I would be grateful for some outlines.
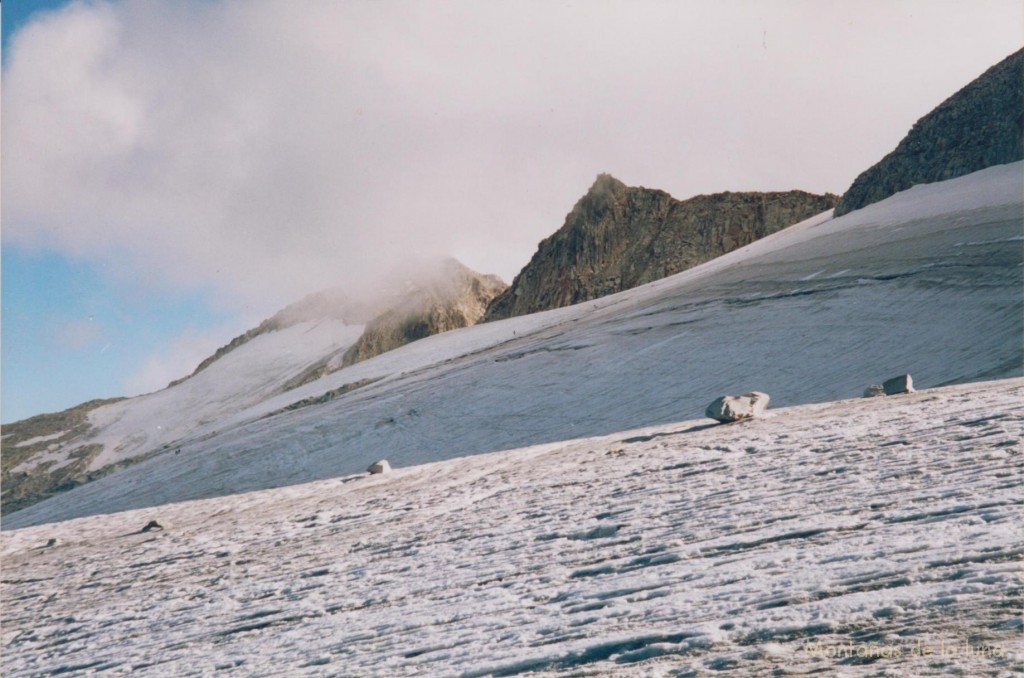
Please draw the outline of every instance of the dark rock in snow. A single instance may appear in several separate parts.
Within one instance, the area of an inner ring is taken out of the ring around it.
[[[885,395],[893,395],[907,393],[913,393],[915,390],[913,386],[912,376],[909,373],[904,375],[887,380],[883,383],[883,387]]]
[[[391,471],[390,463],[386,460],[380,460],[369,466],[367,470],[370,474],[378,474],[387,473]]]

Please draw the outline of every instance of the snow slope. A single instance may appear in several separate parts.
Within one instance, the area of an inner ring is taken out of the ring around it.
[[[170,445],[189,432],[267,399],[282,390],[286,384],[325,357],[342,352],[360,337],[364,325],[348,325],[336,318],[302,322],[260,335],[214,361],[208,368],[170,388],[97,408],[89,416],[96,433],[85,439],[74,439],[55,445],[45,454],[33,457],[14,469],[19,472],[53,461],[57,468],[71,460],[68,453],[83,444],[101,443],[104,449],[90,465],[94,469]]]
[[[1018,676],[1024,657],[1021,617],[1024,378],[933,389],[911,395],[841,401],[771,411],[772,417],[719,427],[700,420],[428,464],[380,476],[357,476],[8,531],[3,534],[3,675],[139,671],[140,675],[508,676],[513,675],[773,676],[778,675]],[[139,533],[154,518],[167,530]]]
[[[355,365],[293,391],[266,399],[198,426],[187,421],[187,402],[166,402],[145,421],[164,430],[181,454],[165,453],[4,518],[5,528],[297,483],[360,472],[381,456],[400,466],[609,432],[697,416],[714,396],[756,389],[770,393],[775,407],[858,396],[868,384],[909,371],[921,387],[1021,375],[1024,163],[1013,163],[945,182],[916,187],[836,220],[822,214],[687,272],[593,302],[437,335]],[[320,404],[282,412],[290,404],[373,379],[379,380]]]

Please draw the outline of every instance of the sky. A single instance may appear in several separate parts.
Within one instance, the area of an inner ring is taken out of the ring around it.
[[[857,175],[895,147],[918,118],[1024,43],[1024,5],[1018,0],[748,0],[463,2],[459,1],[210,0],[58,1],[4,0],[2,10],[2,422],[97,398],[145,393],[185,374],[217,347],[308,292],[338,285],[362,294],[411,261],[446,255],[510,281],[602,172],[682,198],[726,190],[802,190],[843,193]]]

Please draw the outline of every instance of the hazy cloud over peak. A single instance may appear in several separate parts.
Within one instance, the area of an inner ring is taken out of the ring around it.
[[[4,231],[7,241],[110,262],[126,278],[177,288],[210,287],[230,303],[256,304],[271,311],[314,289],[361,282],[408,259],[454,254],[474,269],[512,277],[601,171],[628,182],[666,189],[679,198],[715,190],[802,190],[843,192],[857,173],[892,148],[916,118],[1020,45],[1019,2],[615,2],[595,3],[361,2],[249,0],[211,2],[77,2],[28,24],[7,48],[3,75]]]

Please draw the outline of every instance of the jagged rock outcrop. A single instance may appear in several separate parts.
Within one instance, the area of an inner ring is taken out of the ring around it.
[[[499,277],[476,273],[452,258],[441,264],[439,270],[422,281],[409,284],[405,292],[393,306],[369,322],[362,336],[344,355],[342,365],[347,366],[431,335],[476,324],[483,316],[490,302],[508,287]]]
[[[558,232],[541,242],[531,261],[514,280],[510,288],[493,301],[487,311],[485,321],[517,316],[582,302],[641,285],[691,268],[835,206],[838,196],[812,194],[801,191],[777,192],[726,192],[678,201],[664,191],[628,186],[608,174],[601,174],[584,197],[579,200]]]
[[[879,201],[915,185],[947,180],[992,166],[1024,160],[1024,48],[990,68],[918,121],[897,148],[859,176],[843,196],[835,211],[838,216]]]

